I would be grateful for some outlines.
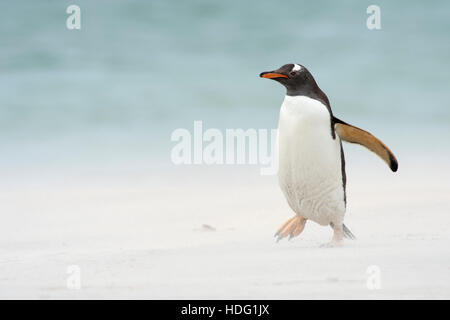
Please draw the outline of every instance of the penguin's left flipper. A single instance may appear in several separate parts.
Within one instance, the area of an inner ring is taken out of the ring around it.
[[[398,168],[398,162],[395,156],[385,144],[370,133],[366,131],[346,123],[338,118],[333,117],[336,132],[342,140],[350,143],[354,143],[362,145],[376,154],[387,163],[390,168],[393,172],[396,172]]]

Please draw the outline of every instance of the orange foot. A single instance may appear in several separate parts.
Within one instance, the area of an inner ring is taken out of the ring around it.
[[[274,237],[277,237],[277,242],[282,239],[288,236],[289,234],[289,240],[294,237],[298,236],[303,230],[305,226],[307,219],[304,218],[300,216],[295,216],[283,224],[276,233]]]

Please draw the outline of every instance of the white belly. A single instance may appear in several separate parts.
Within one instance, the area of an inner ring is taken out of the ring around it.
[[[280,186],[291,208],[299,215],[323,225],[327,225],[331,222],[338,224],[342,223],[345,211],[345,206],[341,167],[340,140],[338,136],[334,140],[331,134],[330,115],[325,105],[318,101],[304,96],[286,96],[280,111],[278,148],[279,146],[279,180]]]

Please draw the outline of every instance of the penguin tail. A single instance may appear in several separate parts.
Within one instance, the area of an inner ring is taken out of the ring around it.
[[[352,240],[355,240],[356,238],[352,232],[347,228],[345,224],[343,224],[343,227],[344,237]]]
[[[348,228],[345,224],[342,224],[343,228],[344,238],[351,239],[351,240],[355,240],[356,238],[353,234]],[[334,228],[334,224],[332,223],[330,223],[330,225],[333,229]]]

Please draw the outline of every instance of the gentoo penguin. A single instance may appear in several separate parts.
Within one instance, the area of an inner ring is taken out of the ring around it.
[[[347,123],[333,116],[329,101],[325,93],[320,89],[312,75],[304,66],[297,64],[286,64],[277,70],[261,73],[260,77],[274,80],[282,84],[288,90],[281,106],[278,133],[278,147],[279,165],[278,174],[279,184],[285,196],[290,207],[296,215],[283,224],[276,233],[277,241],[289,235],[289,239],[298,236],[303,230],[308,219],[326,227],[330,225],[334,231],[332,241],[327,245],[331,246],[342,245],[344,237],[354,239],[353,235],[343,222],[346,208],[346,179],[344,154],[341,141],[359,144],[364,146],[382,158],[388,165],[393,172],[397,171],[398,163],[394,155],[385,144],[368,132]]]

